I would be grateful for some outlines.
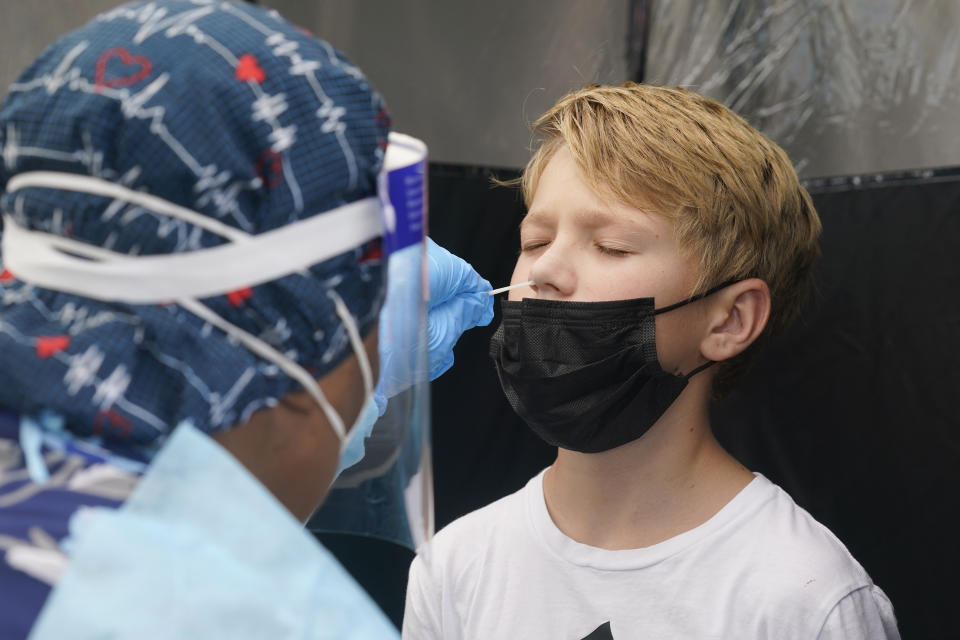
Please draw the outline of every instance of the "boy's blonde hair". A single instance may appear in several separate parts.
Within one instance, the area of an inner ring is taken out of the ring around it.
[[[795,317],[805,297],[812,266],[819,254],[817,243],[821,225],[808,192],[800,185],[795,170],[782,149],[726,107],[710,99],[684,89],[627,83],[620,86],[592,85],[563,97],[534,124],[534,131],[543,141],[525,168],[520,181],[525,201],[529,207],[545,166],[557,149],[566,144],[587,183],[596,191],[629,205],[665,215],[674,221],[681,252],[699,259],[700,279],[691,295],[728,281],[757,277],[767,282],[771,293],[771,313],[765,335],[781,330]],[[728,390],[730,381],[747,365],[753,347],[737,357],[719,364],[713,390],[720,396]]]

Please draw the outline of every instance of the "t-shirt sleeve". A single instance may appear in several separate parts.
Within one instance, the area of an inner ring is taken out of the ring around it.
[[[413,561],[410,567],[402,628],[402,640],[444,640],[442,634],[442,598],[440,587],[433,578],[421,558],[417,556]]]
[[[816,640],[900,640],[901,636],[898,629],[891,602],[880,588],[874,585],[859,588],[840,600],[830,612]]]

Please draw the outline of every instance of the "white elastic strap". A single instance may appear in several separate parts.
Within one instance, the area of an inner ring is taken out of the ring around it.
[[[225,320],[197,300],[181,298],[176,300],[176,304],[236,339],[256,355],[276,365],[293,379],[301,384],[320,406],[342,446],[346,441],[346,430],[341,417],[326,398],[317,382],[309,372],[262,340]]]
[[[373,382],[372,369],[357,326],[355,321],[349,310],[337,292],[329,289],[329,297],[333,300],[337,314],[344,325],[353,349],[357,355],[367,398],[373,393]]]
[[[345,441],[346,431],[342,419],[329,403],[315,379],[302,367],[259,338],[228,322],[197,300],[186,298],[175,298],[174,302],[184,309],[192,313],[240,342],[254,354],[276,365],[293,379],[301,384],[320,406],[341,442]],[[77,242],[74,249],[78,254],[87,258],[96,259],[103,258],[112,259],[117,255],[110,251],[108,256],[103,256],[105,250]]]
[[[95,178],[55,172],[28,172],[10,179],[7,191],[38,187],[77,191],[126,201],[198,226],[231,240],[231,244],[192,252],[159,256],[130,256],[52,234],[24,229],[10,216],[5,216],[2,240],[4,263],[21,281],[98,300],[148,304],[173,302],[240,342],[254,354],[275,365],[300,384],[316,400],[343,446],[348,440],[343,420],[326,398],[316,380],[305,369],[259,338],[226,321],[194,298],[220,295],[266,282],[294,273],[384,234],[377,198],[368,198],[272,231],[252,236],[163,199]],[[331,297],[359,362],[367,398],[371,395],[373,386],[371,366],[354,320],[341,297],[331,290]]]
[[[90,245],[50,233],[24,229],[11,216],[5,216],[2,243],[5,267],[22,279],[36,285],[90,298],[137,304],[163,303],[180,297],[206,298],[276,280],[333,257],[383,235],[383,226],[378,198],[370,197],[283,227],[254,236],[233,230],[232,239],[239,233],[243,239],[216,247],[181,253],[152,256],[129,256],[97,247],[97,262],[79,259],[75,255],[89,256]]]
[[[371,366],[355,321],[349,310],[337,292],[331,289],[328,293],[334,303],[336,311],[344,326],[360,367],[365,389],[364,404],[369,400],[373,392],[373,380]],[[349,442],[344,438],[341,442],[341,454]],[[363,418],[363,407],[358,418]]]
[[[18,174],[9,180],[6,187],[8,194],[27,188],[47,188],[96,195],[130,203],[173,218],[179,219],[236,242],[241,242],[251,238],[249,234],[189,209],[150,194],[133,190],[119,184],[95,177],[63,172],[45,171],[35,171]]]

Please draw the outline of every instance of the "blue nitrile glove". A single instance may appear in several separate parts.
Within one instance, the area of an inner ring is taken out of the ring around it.
[[[454,255],[428,238],[427,254],[430,289],[428,324],[428,352],[430,380],[434,380],[450,368],[454,363],[453,348],[461,335],[471,328],[489,325],[494,316],[493,297],[488,294],[493,289],[488,281],[480,276],[467,262]]]
[[[420,286],[416,279],[419,256],[419,247],[409,247],[390,257],[388,301],[380,315],[380,352],[381,374],[374,396],[380,415],[386,410],[387,399],[396,395],[418,382],[436,379],[453,365],[453,347],[464,332],[474,327],[488,325],[493,317],[493,298],[487,294],[492,288],[489,282],[483,278],[466,262],[427,238],[428,273],[430,285],[427,328],[428,372],[417,372],[414,355],[396,352],[401,347],[414,348],[411,344],[397,344],[405,334],[402,324],[406,319],[396,312],[404,306],[393,303],[411,299],[408,289]]]

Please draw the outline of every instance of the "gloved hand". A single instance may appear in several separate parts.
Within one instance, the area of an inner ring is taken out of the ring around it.
[[[493,318],[493,297],[488,294],[492,289],[489,282],[483,278],[466,262],[438,245],[428,238],[427,254],[430,289],[428,324],[428,352],[430,380],[434,380],[450,368],[454,363],[453,348],[461,335],[471,328],[489,325]]]
[[[408,339],[412,328],[400,326],[409,318],[396,317],[397,302],[407,302],[415,299],[409,289],[420,286],[417,281],[420,247],[410,247],[390,257],[388,301],[380,315],[380,351],[381,373],[374,396],[380,415],[385,412],[387,399],[396,395],[418,382],[436,379],[453,365],[453,347],[464,332],[474,327],[488,325],[493,317],[493,298],[487,294],[493,287],[467,263],[427,238],[427,261],[430,286],[428,308],[427,347],[428,355],[427,371],[417,371],[415,353],[402,353],[402,349],[413,350],[416,346]]]

